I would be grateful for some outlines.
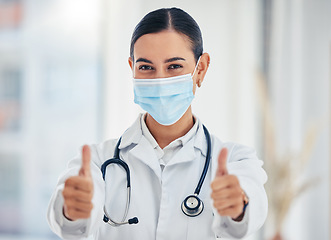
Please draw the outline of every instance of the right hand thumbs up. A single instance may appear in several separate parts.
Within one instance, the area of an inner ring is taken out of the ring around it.
[[[211,184],[211,191],[212,189],[211,197],[213,200],[213,204],[215,208],[221,216],[227,216],[231,217],[235,221],[241,221],[244,215],[244,205],[248,201],[244,200],[247,198],[243,190],[240,185],[238,177],[234,175],[229,175],[227,167],[228,150],[224,147],[219,153],[217,170],[216,171],[215,177]]]
[[[89,218],[93,207],[92,201],[93,193],[93,183],[90,166],[91,162],[91,152],[89,146],[84,145],[82,151],[82,164],[78,176],[69,177],[65,182],[65,186],[62,193],[64,200],[63,213],[66,218],[73,221],[73,220]]]
[[[216,177],[218,177],[228,175],[227,164],[227,160],[228,150],[225,148],[223,148],[220,152],[218,158],[218,165],[216,173]]]

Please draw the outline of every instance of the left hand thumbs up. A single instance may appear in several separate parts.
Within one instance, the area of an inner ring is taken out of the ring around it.
[[[211,198],[213,199],[213,203],[218,212],[222,216],[229,216],[236,221],[240,221],[243,217],[244,199],[244,193],[239,183],[238,178],[234,175],[229,175],[227,168],[227,162],[228,150],[224,147],[220,152],[218,158],[218,165],[215,177],[211,184],[212,193]]]

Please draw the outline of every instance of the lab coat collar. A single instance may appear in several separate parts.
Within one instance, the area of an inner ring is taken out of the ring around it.
[[[175,160],[168,163],[175,164],[175,163],[191,161],[196,157],[195,148],[199,150],[203,156],[206,156],[207,148],[207,143],[202,124],[200,120],[195,116],[196,121],[198,121],[198,128],[195,136],[188,141],[176,155]],[[139,145],[146,146],[146,143],[142,141],[148,142],[142,134],[141,124],[142,114],[144,113],[141,113],[131,127],[126,130],[122,136],[121,144],[118,148],[123,149],[133,144]],[[146,152],[143,157],[143,159],[146,159]],[[151,145],[151,149],[153,149],[152,147]],[[150,163],[145,162],[148,164]],[[145,151],[140,151],[143,152]]]
[[[205,134],[203,129],[203,125],[200,120],[196,117],[196,121],[197,120],[199,124],[198,129],[196,135],[194,139],[194,147],[200,150],[203,156],[206,156],[207,150],[207,142]]]
[[[141,115],[143,114],[139,114],[138,118],[136,120],[131,127],[130,127],[123,133],[121,142],[119,148],[119,149],[123,149],[131,145],[132,144],[138,144],[142,137],[141,122]]]
[[[186,142],[173,158],[168,162],[167,167],[173,165],[181,163],[188,162],[192,161],[200,157],[200,153],[198,155],[196,149],[200,151],[203,156],[206,157],[207,147],[207,143],[202,124],[198,118],[195,119],[198,121],[198,127],[195,136],[193,136],[190,140]]]

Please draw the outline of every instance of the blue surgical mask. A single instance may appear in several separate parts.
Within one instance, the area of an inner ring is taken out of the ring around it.
[[[134,87],[134,102],[142,107],[146,111],[161,125],[171,125],[177,122],[182,117],[189,107],[194,97],[193,90],[193,78],[198,62],[193,73],[193,74],[187,74],[168,78],[146,79],[133,79]],[[198,61],[199,63],[200,57]]]

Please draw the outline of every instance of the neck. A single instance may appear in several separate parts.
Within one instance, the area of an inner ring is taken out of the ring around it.
[[[165,126],[160,124],[152,118],[152,116],[147,113],[145,120],[147,126],[149,130],[159,145],[162,149],[168,145],[173,141],[183,136],[193,127],[194,123],[193,115],[191,110],[191,106],[190,106],[183,116],[177,122],[172,125],[168,126]]]

